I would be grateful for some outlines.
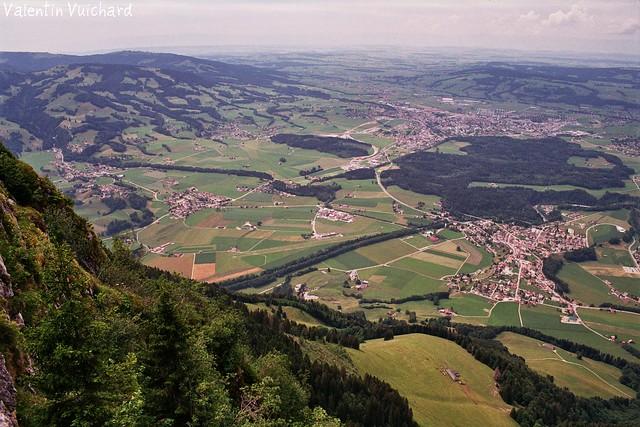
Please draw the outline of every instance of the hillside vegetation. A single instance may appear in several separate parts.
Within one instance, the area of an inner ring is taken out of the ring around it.
[[[101,245],[87,223],[74,214],[69,201],[59,194],[47,180],[38,177],[35,172],[0,146],[0,288],[3,295],[0,350],[4,358],[0,359],[2,415],[25,426],[158,426],[211,426],[244,425],[284,426],[384,425],[413,426],[412,416],[406,400],[386,384],[374,378],[351,375],[318,361],[312,363],[293,340],[268,325],[258,312],[255,317],[220,291],[209,289],[206,297],[200,284],[140,265],[118,241],[110,252]]]

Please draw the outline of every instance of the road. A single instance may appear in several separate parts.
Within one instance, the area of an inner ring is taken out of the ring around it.
[[[390,198],[402,205],[409,208],[427,215],[429,216],[433,216],[432,212],[425,211],[412,206],[402,201],[391,194],[387,190],[382,183],[381,179],[381,175],[379,171],[377,170],[375,171],[376,175],[377,182],[382,191]]]
[[[522,317],[521,312],[521,307],[519,293],[520,284],[522,276],[523,266],[523,262],[521,259],[519,265],[519,270],[517,279],[515,295],[516,302],[518,303],[518,313],[520,325],[522,327],[524,326]]]
[[[141,185],[129,180],[123,180],[123,181],[141,189],[148,192],[152,193],[154,201],[163,201],[163,200],[158,198],[158,191],[156,191]]]
[[[166,217],[170,215],[169,213],[166,214],[158,218],[149,224],[143,227],[135,229],[132,231],[135,233],[136,239],[139,243],[139,238],[138,236],[140,231],[142,231],[155,224],[156,224]],[[102,239],[103,243],[105,241],[111,240],[115,237],[113,236]]]

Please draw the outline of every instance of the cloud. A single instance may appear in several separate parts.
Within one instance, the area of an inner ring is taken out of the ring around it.
[[[621,26],[612,32],[612,34],[623,35],[631,35],[640,34],[640,20],[631,20],[626,22]]]
[[[586,9],[577,4],[573,4],[568,11],[558,10],[548,15],[548,17],[542,21],[542,24],[546,26],[560,26],[570,24],[589,22],[593,20],[593,16],[589,15]]]
[[[540,15],[536,12],[532,10],[531,9],[528,13],[520,15],[518,19],[519,22],[536,22],[540,19]]]

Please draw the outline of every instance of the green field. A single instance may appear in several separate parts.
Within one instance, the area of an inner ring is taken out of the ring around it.
[[[589,327],[608,337],[612,335],[616,335],[618,341],[633,339],[635,347],[639,349],[640,335],[640,314],[626,313],[615,311],[611,312],[607,310],[580,309],[579,312],[581,318]]]
[[[630,267],[635,267],[635,264],[628,251],[624,249],[617,249],[610,247],[600,247],[602,248],[597,248],[596,252],[598,257],[598,262],[605,264],[612,265],[618,265]]]
[[[614,288],[623,292],[627,292],[633,295],[640,295],[640,278],[626,277],[610,276],[600,276],[603,280],[607,280],[611,282]]]
[[[470,143],[461,141],[447,141],[447,142],[440,144],[436,147],[430,149],[427,151],[433,152],[437,152],[445,154],[466,155],[468,154],[460,149],[464,147],[470,145]]]
[[[452,342],[437,337],[413,334],[399,336],[390,341],[372,340],[360,345],[360,350],[347,350],[359,372],[373,375],[389,383],[408,399],[417,422],[422,426],[462,426],[466,427],[483,426],[516,426],[515,422],[509,417],[510,407],[504,403],[498,394],[493,381],[493,371],[476,360],[462,348]],[[460,372],[464,385],[452,381],[448,375],[440,371],[447,368]]]
[[[411,271],[392,267],[383,266],[360,271],[360,278],[369,281],[369,286],[364,293],[364,297],[388,300],[395,298],[401,298],[416,295],[421,295],[446,290],[446,286],[442,281],[424,276],[418,275]]]
[[[452,307],[457,314],[462,317],[457,317],[453,320],[457,322],[465,322],[464,316],[477,316],[488,317],[491,308],[493,304],[486,299],[476,295],[468,294],[452,295],[448,300],[441,300],[440,306],[445,307]]]
[[[489,320],[489,325],[495,325],[520,326],[520,323],[518,313],[518,304],[513,302],[502,302],[497,304],[496,304],[491,313]]]
[[[608,242],[611,239],[618,238],[622,238],[623,233],[619,231],[616,226],[608,224],[601,224],[593,227],[588,230],[588,236],[590,245],[595,245]]]
[[[598,277],[594,276],[586,271],[577,263],[566,263],[559,272],[558,277],[569,285],[569,296],[584,304],[593,304],[598,305],[605,302],[618,303],[619,301],[616,297],[609,295],[609,291],[606,285]]]
[[[578,396],[589,397],[597,396],[606,399],[616,397],[634,397],[636,392],[618,382],[622,371],[612,366],[586,358],[578,360],[575,354],[563,350],[550,345],[543,346],[543,342],[538,340],[514,333],[506,332],[499,335],[498,339],[508,348],[510,352],[524,358],[530,368],[544,375],[549,375],[553,377],[555,383],[560,387],[566,387]]]
[[[282,307],[283,311],[286,315],[287,319],[302,324],[309,326],[327,326],[306,312],[302,310],[295,307],[284,306]]]
[[[216,261],[216,253],[214,252],[201,252],[203,253],[198,253],[195,255],[195,259],[194,263],[196,264],[200,264],[215,263]]]
[[[630,361],[636,361],[636,359],[617,344],[613,343],[588,329],[584,326],[579,324],[569,324],[561,323],[561,318],[562,314],[559,308],[538,305],[534,307],[522,307],[521,311],[524,327],[538,330],[548,335],[565,339],[592,347],[606,353],[626,359]],[[581,309],[580,313],[582,317],[583,312]]]

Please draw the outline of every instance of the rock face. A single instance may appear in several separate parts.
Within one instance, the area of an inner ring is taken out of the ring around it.
[[[5,297],[11,297],[14,295],[10,281],[11,278],[7,271],[2,257],[0,255],[0,296]]]
[[[13,380],[6,367],[4,355],[0,355],[0,427],[17,427],[18,423],[16,417],[16,391]]]

